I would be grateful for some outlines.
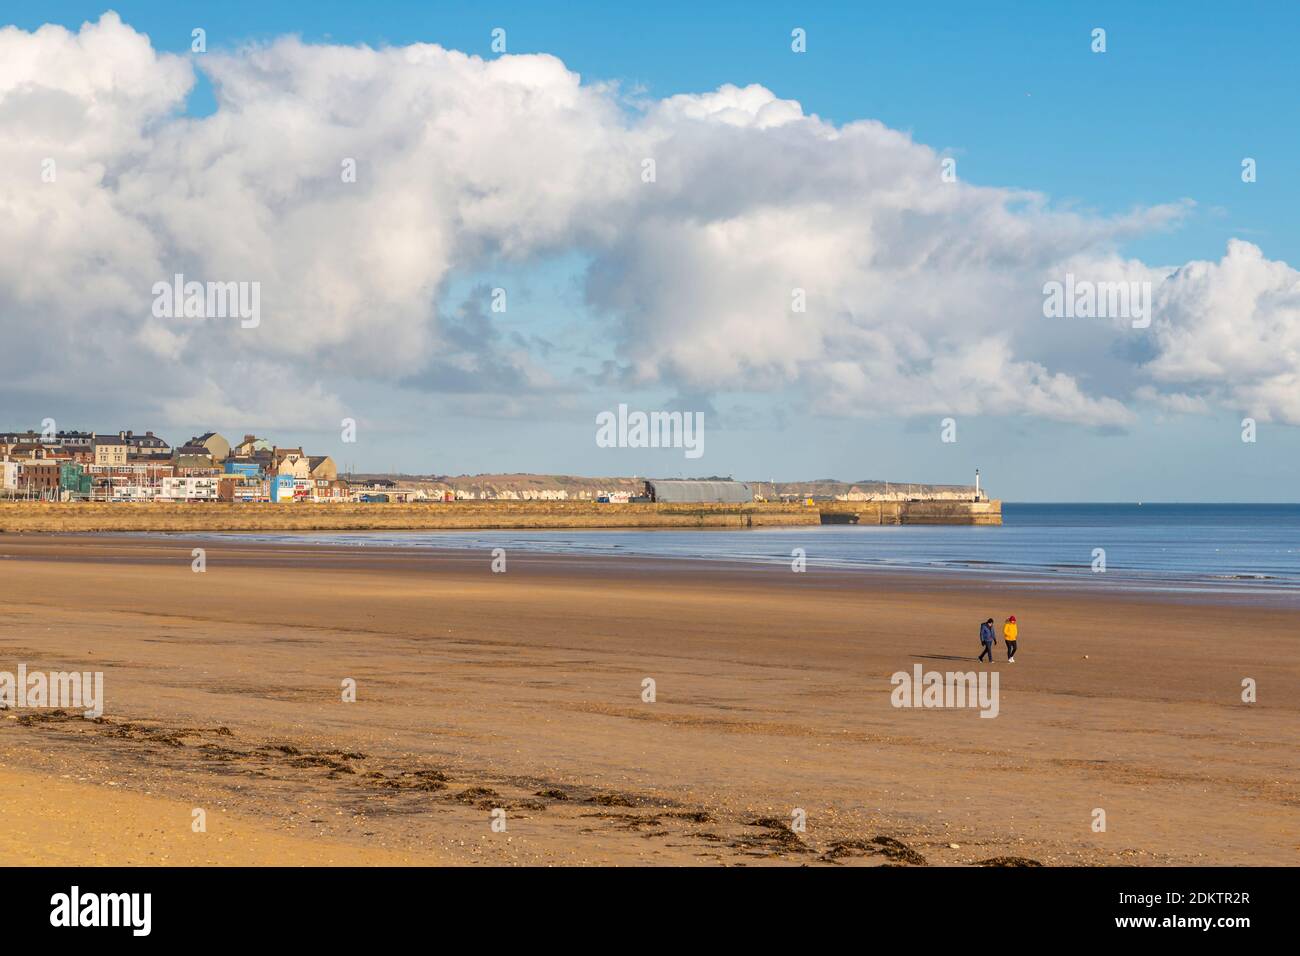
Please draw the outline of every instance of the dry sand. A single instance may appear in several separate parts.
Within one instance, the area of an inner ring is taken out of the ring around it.
[[[259,863],[794,864],[967,863],[1011,857],[1051,864],[1288,864],[1300,862],[1300,700],[1300,607],[1034,589],[967,579],[513,554],[506,574],[491,574],[489,553],[374,551],[207,542],[207,572],[191,572],[190,540],[0,535],[0,669],[104,670],[106,705],[102,721],[39,709],[0,713],[0,863]],[[1023,637],[1014,666],[999,643],[1000,716],[983,720],[977,711],[893,708],[888,677],[899,669],[976,670],[978,621],[1017,614]],[[193,807],[207,810],[208,833],[191,832]],[[1241,702],[1241,681],[1258,681],[1258,703]],[[341,700],[343,679],[357,681],[356,703]],[[807,812],[804,833],[788,828],[795,809]],[[645,677],[656,681],[656,702],[641,700]],[[1106,811],[1106,832],[1093,831],[1094,808]],[[506,831],[493,832],[493,810],[505,810]]]
[[[50,866],[121,865],[178,866],[225,865],[244,866],[272,864],[287,866],[365,865],[411,865],[415,854],[321,838],[312,833],[279,830],[219,808],[196,808],[179,799],[159,797],[147,791],[122,790],[114,780],[102,785],[79,782],[70,773],[56,777],[0,766],[0,865],[34,863]],[[202,818],[195,816],[195,809],[205,810]]]

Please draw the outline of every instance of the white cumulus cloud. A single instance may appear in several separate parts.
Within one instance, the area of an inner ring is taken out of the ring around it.
[[[520,267],[570,255],[584,262],[585,334],[613,351],[604,387],[660,386],[700,395],[718,392],[784,394],[826,414],[1017,414],[1094,426],[1124,426],[1142,401],[1192,413],[1222,404],[1300,424],[1298,273],[1237,241],[1221,262],[1158,268],[1119,255],[1124,240],[1175,224],[1186,206],[1175,202],[1108,217],[1058,209],[1038,193],[944,181],[939,152],[871,119],[833,125],[757,84],[657,100],[629,99],[614,85],[586,82],[552,55],[474,57],[430,44],[385,48],[308,45],[294,38],[191,58],[155,52],[148,39],[110,13],[78,30],[0,31],[0,301],[8,346],[0,363],[8,397],[52,395],[69,378],[109,396],[130,382],[170,420],[262,415],[257,389],[298,396],[277,406],[286,426],[339,415],[335,382],[346,380],[468,392],[471,375],[522,409],[529,394],[595,386],[578,376],[570,382],[485,322],[438,314],[450,282],[504,261]],[[1092,281],[1147,280],[1157,288],[1155,322],[1145,331],[1123,321],[1044,319],[1042,285],[1071,273]],[[151,287],[179,272],[193,280],[261,283],[262,324],[154,317]],[[201,119],[183,113],[198,67],[213,80],[218,109]]]

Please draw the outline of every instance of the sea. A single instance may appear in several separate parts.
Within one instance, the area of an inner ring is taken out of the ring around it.
[[[1137,590],[1228,591],[1239,593],[1300,593],[1300,504],[1063,503],[1004,503],[1002,526],[825,526],[739,530],[563,530],[274,533],[240,534],[239,539],[281,543],[340,545],[371,548],[411,547],[608,556],[631,556],[792,566],[801,553],[808,571],[820,568],[865,572],[875,569],[1011,578],[1031,585],[1056,583]]]

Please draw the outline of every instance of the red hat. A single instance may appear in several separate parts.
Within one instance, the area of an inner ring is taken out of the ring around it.
[[[1008,619],[1012,622],[1015,622],[1016,620],[1015,616],[1013,615]]]

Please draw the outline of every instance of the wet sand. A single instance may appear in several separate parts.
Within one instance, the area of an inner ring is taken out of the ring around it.
[[[238,541],[207,542],[207,572],[194,574],[189,540],[0,534],[0,670],[103,670],[107,704],[99,722],[48,709],[0,713],[0,864],[44,863],[53,844],[60,862],[77,862],[76,835],[85,832],[85,863],[277,862],[571,864],[966,864],[1009,859],[1055,864],[1286,864],[1300,863],[1300,699],[1300,606],[1198,598],[1047,591],[982,580],[646,560],[511,554],[506,574],[491,573],[491,554],[270,546]],[[976,662],[978,621],[1016,613],[1023,633],[1015,665],[998,644],[999,712],[892,707],[890,677],[895,671],[990,669]],[[191,833],[191,807],[209,808],[207,834]],[[1241,702],[1242,678],[1258,682],[1258,703]],[[221,852],[193,844],[223,827]],[[356,702],[341,699],[344,680],[356,680]],[[655,702],[642,700],[644,679],[655,680]],[[789,828],[796,809],[806,813],[806,830]],[[1094,810],[1105,810],[1106,831],[1094,832]]]

